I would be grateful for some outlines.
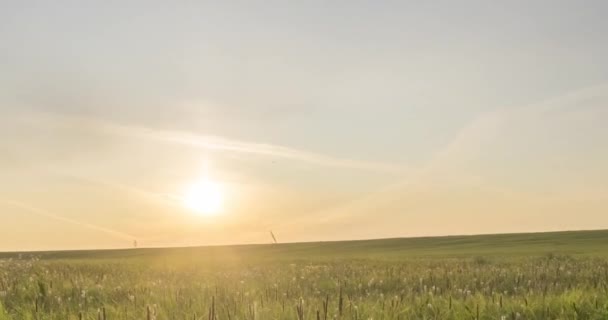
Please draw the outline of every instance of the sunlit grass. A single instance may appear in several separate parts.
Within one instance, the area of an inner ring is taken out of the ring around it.
[[[270,245],[261,247],[182,249],[149,252],[138,250],[100,252],[97,256],[77,257],[85,253],[65,253],[67,257],[42,260],[26,255],[0,260],[0,319],[222,319],[530,319],[608,319],[608,261],[603,254],[564,254],[560,252],[493,256],[450,254],[426,256],[391,256],[393,249],[379,252],[372,258],[365,258],[367,251],[360,248],[343,257],[337,250],[335,256],[306,254],[288,255],[284,247],[295,249],[298,245]]]

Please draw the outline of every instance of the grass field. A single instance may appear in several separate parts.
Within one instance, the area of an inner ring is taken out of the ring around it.
[[[548,233],[443,237],[308,243],[181,248],[11,253],[0,253],[0,319],[229,319],[569,319],[608,319],[608,230]]]

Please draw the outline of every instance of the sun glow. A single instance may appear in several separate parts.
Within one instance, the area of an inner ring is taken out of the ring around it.
[[[224,194],[221,185],[214,181],[206,179],[204,179],[192,185],[184,192],[182,199],[183,205],[187,208],[201,215],[210,216],[219,214],[223,208]]]

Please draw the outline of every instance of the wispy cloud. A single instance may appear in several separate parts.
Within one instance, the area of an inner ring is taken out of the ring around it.
[[[515,123],[538,118],[553,112],[583,112],[605,106],[608,101],[608,84],[605,83],[572,91],[531,104],[499,109],[479,115],[457,133],[452,140],[435,154],[425,165],[410,171],[408,175],[397,176],[394,182],[361,196],[334,205],[318,211],[299,214],[300,218],[280,224],[279,228],[301,227],[306,224],[323,222],[328,223],[336,223],[369,214],[388,204],[402,201],[411,193],[434,183],[438,180],[442,183],[457,183],[466,185],[479,180],[470,172],[458,172],[454,167],[475,159],[484,151],[484,147],[492,143],[496,137],[502,134]],[[499,193],[505,194],[513,192],[494,186],[488,187]]]
[[[35,207],[29,204],[17,201],[5,199],[0,199],[0,203],[13,207],[17,208],[21,210],[37,216],[47,218],[66,223],[86,228],[95,231],[101,232],[116,238],[133,241],[132,240],[138,239],[138,237],[127,233],[96,225],[76,220],[59,215],[40,208]]]
[[[389,173],[405,173],[409,168],[401,164],[360,160],[345,158],[294,148],[273,144],[254,142],[229,138],[213,135],[200,134],[186,131],[159,129],[135,125],[126,125],[108,122],[97,119],[49,114],[37,114],[39,118],[53,121],[81,123],[110,135],[115,135],[127,138],[135,138],[158,142],[175,144],[218,151],[251,154],[286,159],[308,163],[315,165]]]

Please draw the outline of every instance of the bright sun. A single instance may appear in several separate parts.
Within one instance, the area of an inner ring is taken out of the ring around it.
[[[206,179],[198,182],[190,186],[183,195],[182,200],[184,206],[189,209],[203,215],[209,216],[218,214],[221,210],[223,205],[223,200],[224,200],[222,187],[217,182]]]

